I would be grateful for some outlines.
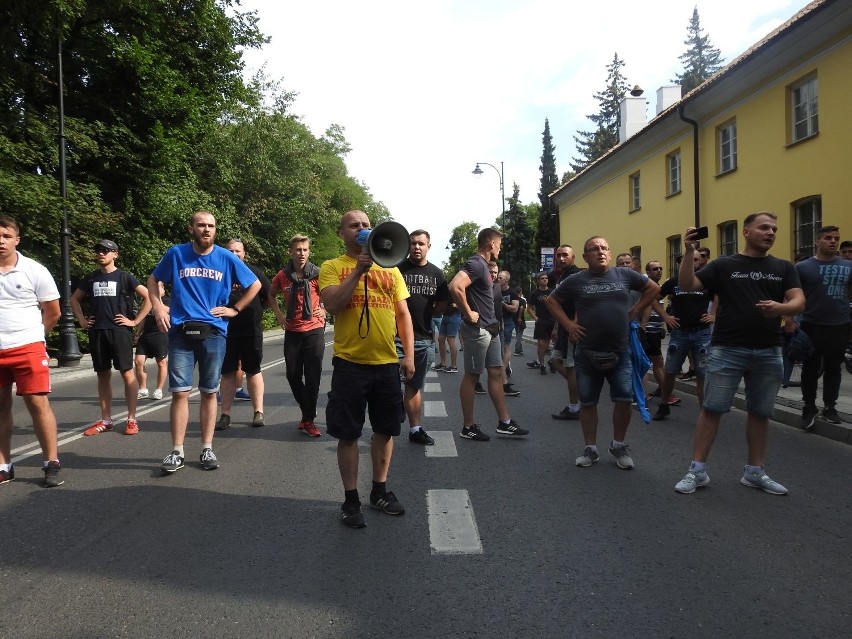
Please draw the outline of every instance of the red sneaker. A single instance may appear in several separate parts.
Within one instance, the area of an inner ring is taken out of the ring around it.
[[[676,405],[681,403],[682,399],[678,397],[673,395],[667,399],[665,403],[670,406]]]
[[[113,427],[113,423],[106,423],[101,419],[92,426],[84,431],[84,436],[92,436],[97,435],[103,432],[107,432],[112,431]]]
[[[312,437],[320,437],[322,433],[313,421],[305,420],[299,423],[299,429],[303,431],[308,435]]]
[[[128,419],[127,422],[124,434],[127,435],[134,435],[139,433],[139,427],[138,423],[136,419]]]

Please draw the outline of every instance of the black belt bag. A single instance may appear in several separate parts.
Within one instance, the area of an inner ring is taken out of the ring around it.
[[[585,352],[590,364],[596,371],[603,372],[607,372],[613,370],[617,367],[619,359],[619,354],[614,352],[609,352],[586,350]]]
[[[481,327],[494,337],[500,334],[500,322],[497,322]]]
[[[192,340],[203,340],[207,338],[212,334],[213,328],[209,323],[190,321],[181,324],[179,328],[185,338]]]

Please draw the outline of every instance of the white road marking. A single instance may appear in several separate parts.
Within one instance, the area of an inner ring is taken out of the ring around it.
[[[427,457],[457,457],[458,454],[453,434],[451,431],[440,431],[428,430],[429,435],[435,440],[434,445],[424,447],[425,453]]]
[[[446,407],[443,400],[437,401],[425,400],[422,402],[423,406],[423,413],[424,417],[447,417]]]
[[[440,383],[435,383],[425,382],[423,388],[423,393],[441,393],[442,391]]]
[[[432,554],[480,554],[484,553],[468,492],[464,490],[437,489],[427,491],[427,504],[431,550]]]

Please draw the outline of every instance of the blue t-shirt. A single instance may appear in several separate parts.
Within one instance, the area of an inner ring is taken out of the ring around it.
[[[239,258],[229,251],[219,246],[214,246],[212,251],[204,256],[194,252],[192,242],[170,247],[152,273],[154,278],[172,286],[170,318],[173,329],[188,321],[198,321],[211,324],[223,334],[227,334],[228,322],[226,318],[213,316],[211,310],[215,307],[228,305],[230,293],[235,283],[247,289],[258,279]]]
[[[850,285],[852,281],[852,261],[838,257],[828,261],[821,261],[812,257],[796,263],[795,267],[799,275],[806,300],[806,307],[801,319],[805,322],[826,326],[837,326],[849,323]]]

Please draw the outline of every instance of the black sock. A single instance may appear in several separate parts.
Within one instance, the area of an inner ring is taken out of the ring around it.
[[[349,490],[345,491],[345,503],[350,504],[360,504],[359,494],[357,489],[352,489],[354,490]]]
[[[383,495],[387,492],[386,489],[386,482],[377,482],[373,481],[372,493],[375,494]]]

